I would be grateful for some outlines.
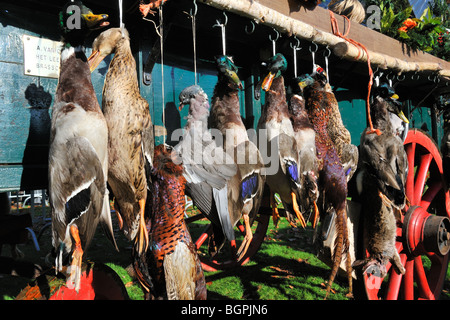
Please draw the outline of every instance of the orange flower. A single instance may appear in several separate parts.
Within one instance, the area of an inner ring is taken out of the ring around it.
[[[411,29],[417,26],[417,22],[410,18],[407,18],[403,23],[402,27],[401,27],[397,30],[401,32],[406,32]]]

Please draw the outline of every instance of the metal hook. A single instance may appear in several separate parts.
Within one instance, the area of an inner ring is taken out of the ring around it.
[[[189,14],[192,18],[193,17],[196,16],[198,8],[196,2],[196,0],[193,0],[194,9],[194,13],[193,13],[191,8]]]
[[[323,53],[324,57],[325,57],[327,58],[331,56],[331,50],[330,50],[328,45],[327,45],[324,52]]]
[[[405,75],[403,74],[398,75],[396,77],[398,82],[399,81],[404,81],[405,79]]]
[[[317,52],[318,48],[318,46],[315,42],[311,42],[311,47],[310,45],[309,50],[312,54],[313,53]],[[312,45],[316,46],[315,47],[314,51],[313,49],[312,51]]]
[[[216,24],[212,26],[215,27],[225,27],[227,25],[228,19],[228,18],[225,12],[222,12],[225,18],[224,23],[220,23],[219,19],[216,20]]]
[[[248,25],[245,25],[245,33],[249,35],[253,33],[254,33],[256,27],[254,21],[252,20],[250,20],[251,25],[251,29],[249,32],[248,27]]]
[[[273,39],[271,34],[269,34],[269,40],[272,41],[277,41],[279,39],[280,35],[278,31],[274,28],[272,29],[274,30],[276,34],[276,37],[277,38]]]
[[[415,72],[411,77],[411,79],[415,81],[418,80],[419,80],[420,77],[417,71],[415,71]]]
[[[295,46],[294,44],[293,46],[292,42],[289,42],[290,46],[293,50],[299,50],[301,49],[300,45],[301,43],[299,39],[295,36],[294,37],[294,38],[296,42]]]

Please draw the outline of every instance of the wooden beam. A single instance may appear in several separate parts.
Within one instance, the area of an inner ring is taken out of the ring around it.
[[[357,47],[332,33],[329,12],[325,8],[317,7],[313,10],[308,10],[302,7],[293,7],[292,1],[286,0],[281,1],[263,0],[199,0],[202,2],[218,9],[231,12],[276,29],[280,32],[296,36],[301,39],[314,42],[320,45],[329,46],[337,56],[347,60],[356,60],[360,62],[367,62],[367,55]],[[391,69],[399,72],[437,72],[445,80],[450,81],[450,63],[421,51],[411,52],[400,42],[359,24],[352,23],[348,37],[363,44],[367,49],[373,67],[378,67],[384,69]],[[341,33],[348,27],[343,17],[335,14]]]

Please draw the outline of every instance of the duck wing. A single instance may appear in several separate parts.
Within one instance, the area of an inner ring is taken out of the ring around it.
[[[106,182],[101,163],[95,149],[86,137],[74,137],[60,143],[56,142],[52,143],[49,156],[49,172],[50,194],[54,211],[53,220],[54,229],[58,234],[60,239],[65,239],[67,226],[73,221],[82,218],[83,224],[79,226],[82,243],[88,246],[96,230],[97,222],[101,222],[108,237],[117,249],[112,230],[112,225],[106,193]]]

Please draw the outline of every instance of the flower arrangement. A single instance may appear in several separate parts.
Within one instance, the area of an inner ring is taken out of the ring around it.
[[[412,8],[406,0],[389,1],[387,0],[367,0],[365,6],[376,5],[380,7],[381,11],[380,32],[398,40],[404,43],[412,50],[420,50],[427,52],[445,60],[450,60],[450,10],[445,0],[433,0],[428,7],[420,17],[415,17]]]

